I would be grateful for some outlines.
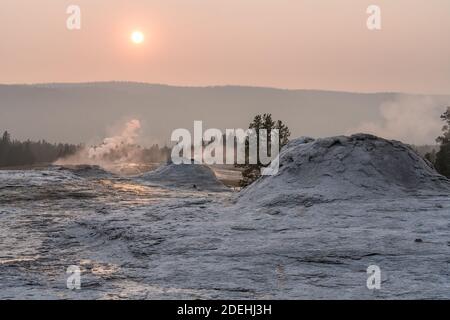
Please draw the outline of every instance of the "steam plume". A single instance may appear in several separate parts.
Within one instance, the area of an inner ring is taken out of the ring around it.
[[[54,163],[57,165],[98,165],[108,170],[112,170],[119,165],[123,165],[137,163],[141,162],[142,158],[142,149],[136,144],[140,133],[141,125],[139,120],[133,119],[125,124],[118,134],[105,138],[100,145],[82,148],[78,153],[68,158],[60,159]]]
[[[433,99],[429,97],[399,97],[398,99],[384,103],[380,107],[380,111],[382,118],[382,122],[371,121],[362,123],[356,128],[349,130],[348,134],[360,132],[373,134],[385,138],[398,140],[409,143],[418,144],[431,144],[440,133],[442,125],[439,116],[442,112],[442,106]]]
[[[89,148],[87,152],[90,159],[99,159],[104,157],[113,152],[130,145],[135,145],[140,132],[141,125],[139,120],[133,119],[125,124],[125,126],[121,132],[117,135],[112,137],[105,138],[102,144],[98,146],[94,146]],[[129,156],[126,152],[122,155],[126,158]]]

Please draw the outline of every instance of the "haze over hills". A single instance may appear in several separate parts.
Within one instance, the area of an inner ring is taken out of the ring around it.
[[[283,120],[291,129],[292,137],[307,136],[322,137],[364,131],[417,144],[431,143],[440,130],[439,115],[445,106],[450,104],[450,95],[418,95],[394,93],[357,93],[309,90],[287,90],[270,88],[235,86],[201,87],[180,87],[164,85],[123,82],[105,82],[99,83],[19,85],[0,85],[0,130],[9,130],[17,139],[43,139],[75,143],[85,142],[90,143],[98,142],[109,130],[132,118],[139,119],[143,125],[141,143],[145,145],[153,143],[169,143],[171,132],[177,128],[193,129],[193,120],[203,120],[205,128],[246,128],[255,114],[268,112],[273,114],[274,118]]]

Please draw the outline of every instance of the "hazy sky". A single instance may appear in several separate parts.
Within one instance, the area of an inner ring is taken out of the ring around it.
[[[185,0],[0,0],[0,83],[70,82],[124,80],[195,86],[206,85],[236,84],[288,88],[307,88],[355,91],[397,91],[421,93],[450,93],[450,0]],[[382,31],[369,31],[366,26],[367,8],[371,4],[380,5],[382,12]],[[66,27],[66,8],[73,3],[81,7],[81,30],[69,31]],[[145,34],[145,42],[139,46],[130,42],[130,33],[138,28]]]

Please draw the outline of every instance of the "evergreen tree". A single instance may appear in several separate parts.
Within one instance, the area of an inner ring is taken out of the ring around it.
[[[434,149],[430,152],[426,153],[424,157],[425,157],[425,159],[429,161],[431,164],[435,165],[436,161],[436,152]]]
[[[9,131],[5,131],[2,136],[2,142],[4,145],[8,145],[11,144],[11,137],[9,133],[7,132]]]
[[[445,122],[445,124],[442,129],[443,133],[441,137],[440,135],[436,140],[440,145],[440,150],[436,153],[436,157],[435,166],[437,171],[446,177],[450,178],[450,107],[447,107],[447,110],[441,115],[441,119]]]
[[[259,160],[259,147],[260,149],[259,140],[260,129],[266,129],[268,137],[270,138],[271,130],[275,129],[279,129],[279,143],[280,149],[284,146],[289,142],[289,138],[291,134],[289,129],[281,120],[273,121],[271,114],[264,114],[262,115],[256,115],[253,120],[249,125],[249,129],[253,129],[256,131],[257,139],[257,164],[248,164],[248,154],[249,146],[247,138],[246,145],[246,164],[242,173],[243,178],[240,182],[240,186],[244,187],[250,184],[260,177],[260,171],[263,166]],[[268,139],[268,146],[267,150],[270,150],[270,142]]]

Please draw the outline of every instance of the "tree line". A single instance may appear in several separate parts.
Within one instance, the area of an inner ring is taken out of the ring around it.
[[[65,144],[61,143],[55,144],[50,143],[44,140],[37,141],[32,141],[28,140],[23,142],[13,139],[8,131],[5,131],[1,137],[0,142],[0,167],[32,165],[36,164],[51,163],[59,159],[76,153],[82,145]]]
[[[120,162],[125,159],[131,162],[142,163],[156,163],[167,162],[170,157],[171,153],[171,148],[166,146],[160,147],[157,143],[148,148],[145,148],[135,144],[121,144],[117,145],[106,153],[95,159],[103,161],[107,161],[112,163],[116,162]]]
[[[6,130],[1,137],[0,142],[0,167],[13,166],[18,166],[48,163],[52,163],[58,159],[73,155],[82,149],[84,145],[65,144],[61,143],[55,144],[42,140],[36,142],[28,140],[23,142],[13,139]],[[450,106],[441,116],[442,121],[445,123],[442,129],[443,134],[436,139],[439,146],[439,151],[433,151],[425,155],[425,158],[431,162],[439,173],[450,178]],[[254,129],[259,133],[260,128],[269,130],[278,129],[280,132],[280,148],[288,143],[290,134],[289,128],[281,121],[273,121],[271,114],[256,115],[249,127],[249,129]],[[167,160],[170,156],[171,149],[165,146],[161,147],[155,145],[150,148],[139,148],[139,160],[142,162],[159,162]],[[240,182],[243,187],[255,181],[259,176],[259,170],[262,166],[259,163],[255,165],[243,165],[243,180]],[[113,150],[108,156],[114,159],[118,155],[119,151]]]
[[[438,172],[446,177],[450,178],[450,107],[447,107],[447,109],[441,116],[441,120],[444,121],[444,125],[442,129],[442,135],[437,138],[436,141],[439,145],[439,152],[434,151],[427,153],[425,157],[433,164]]]

